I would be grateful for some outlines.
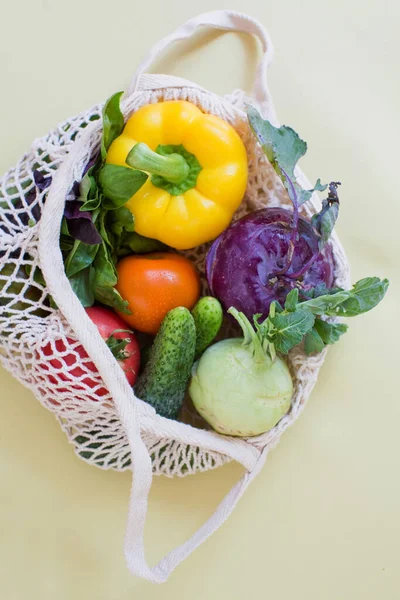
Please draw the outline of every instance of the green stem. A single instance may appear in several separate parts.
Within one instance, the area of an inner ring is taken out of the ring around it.
[[[167,156],[163,156],[151,150],[145,143],[139,142],[132,149],[129,153],[126,159],[127,164],[133,168],[145,171],[154,175],[160,176],[171,183],[178,184],[185,180],[188,177],[190,169],[184,157],[178,154],[174,153]]]
[[[271,365],[272,361],[270,356],[266,352],[258,335],[254,328],[246,316],[233,307],[228,310],[228,313],[232,315],[241,327],[244,336],[243,345],[246,346],[252,346],[256,364],[263,365]]]

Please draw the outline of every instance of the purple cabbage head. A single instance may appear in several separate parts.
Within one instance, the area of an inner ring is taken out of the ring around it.
[[[216,239],[209,250],[206,260],[206,274],[211,293],[220,300],[226,311],[232,306],[243,313],[250,319],[256,314],[260,314],[267,318],[271,301],[276,300],[283,304],[288,293],[295,287],[304,292],[321,284],[331,288],[334,278],[334,268],[333,257],[329,245],[319,251],[319,238],[309,221],[301,217],[298,218],[296,239],[293,246],[293,212],[282,208],[264,208],[252,213],[235,222]]]

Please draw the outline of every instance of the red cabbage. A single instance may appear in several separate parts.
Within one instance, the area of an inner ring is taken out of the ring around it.
[[[320,238],[309,221],[301,217],[298,218],[295,237],[294,248],[290,248],[293,237],[293,211],[278,207],[262,209],[252,213],[235,222],[216,239],[209,250],[206,260],[206,274],[211,293],[220,300],[226,311],[232,306],[252,320],[254,314],[260,314],[267,318],[271,301],[278,300],[282,305],[288,293],[296,286],[301,293],[321,285],[331,288],[334,278],[334,266],[332,253],[328,245],[319,251]]]

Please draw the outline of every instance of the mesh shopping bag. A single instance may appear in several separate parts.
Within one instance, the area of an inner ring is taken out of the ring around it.
[[[102,105],[98,105],[62,123],[36,142],[15,166],[3,176],[0,189],[0,358],[3,365],[56,417],[78,456],[89,463],[105,469],[132,470],[133,478],[125,545],[126,559],[131,572],[155,582],[165,581],[176,566],[223,523],[285,430],[299,416],[313,388],[326,352],[307,357],[299,346],[290,351],[288,359],[295,390],[290,410],[273,429],[262,435],[246,439],[223,436],[193,424],[163,418],[149,405],[136,398],[121,369],[77,298],[65,274],[59,239],[64,205],[74,183],[81,180],[87,163],[100,146]],[[245,109],[248,101],[257,106],[263,116],[277,126],[277,120],[266,80],[266,71],[272,56],[272,47],[266,31],[254,19],[232,11],[216,11],[194,18],[157,44],[139,66],[120,106],[125,118],[144,105],[165,100],[189,100],[204,112],[216,115],[231,124],[240,135],[248,155],[249,175],[247,193],[234,219],[268,205],[288,205],[288,198],[248,125]],[[245,475],[232,489],[209,520],[184,544],[170,553],[154,568],[149,567],[144,556],[143,537],[148,497],[153,475],[182,476],[217,467],[234,459],[245,467]],[[252,34],[260,40],[263,51],[251,99],[240,90],[221,98],[190,81],[166,75],[149,75],[145,73],[157,56],[175,42],[190,37],[203,26]],[[349,276],[348,264],[337,236],[333,234],[330,243],[335,265],[335,283],[347,288]],[[205,292],[204,259],[208,245],[185,252],[201,273]],[[320,209],[320,201],[315,193],[310,202],[301,209],[309,217]],[[312,187],[299,169],[296,180],[305,188]]]

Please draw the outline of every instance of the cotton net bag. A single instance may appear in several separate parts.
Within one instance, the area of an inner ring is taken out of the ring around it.
[[[184,423],[158,416],[151,406],[136,398],[121,369],[75,295],[65,274],[59,240],[64,204],[74,182],[81,180],[85,166],[100,144],[102,105],[98,105],[69,119],[35,142],[14,168],[8,171],[0,182],[0,358],[3,365],[56,417],[78,456],[91,464],[104,469],[131,470],[133,477],[125,542],[125,556],[131,573],[157,583],[165,582],[173,569],[224,522],[249,484],[262,467],[270,450],[276,445],[283,433],[299,416],[316,382],[327,351],[307,357],[299,347],[290,351],[289,362],[295,389],[290,410],[269,433],[246,439],[223,436],[204,428],[200,419],[195,419],[187,407]],[[250,131],[245,112],[247,102],[255,105],[263,116],[278,126],[266,79],[266,71],[272,56],[272,45],[264,28],[251,17],[231,11],[217,11],[198,16],[158,43],[139,66],[123,99],[122,110],[126,119],[142,105],[166,100],[189,100],[204,112],[213,114],[229,122],[242,138],[248,154],[249,176],[247,193],[234,219],[265,206],[288,205],[288,200],[281,184]],[[207,522],[187,541],[164,557],[158,565],[150,568],[145,559],[143,536],[152,475],[182,476],[219,467],[232,459],[244,465],[245,475],[230,491]],[[252,34],[261,42],[262,52],[251,99],[240,90],[221,98],[190,81],[166,75],[145,75],[155,58],[175,42],[190,37],[203,26]],[[333,234],[330,242],[334,257],[336,284],[346,288],[349,283],[348,265],[337,236]],[[203,291],[207,291],[204,275],[204,261],[207,245],[186,253],[203,275]],[[302,210],[306,217],[320,210],[320,198],[315,194]],[[305,188],[312,187],[299,168],[296,179]],[[66,376],[70,364],[78,366],[73,378]],[[83,346],[89,358],[83,360],[78,350]],[[46,190],[43,182],[49,175],[53,179]]]

